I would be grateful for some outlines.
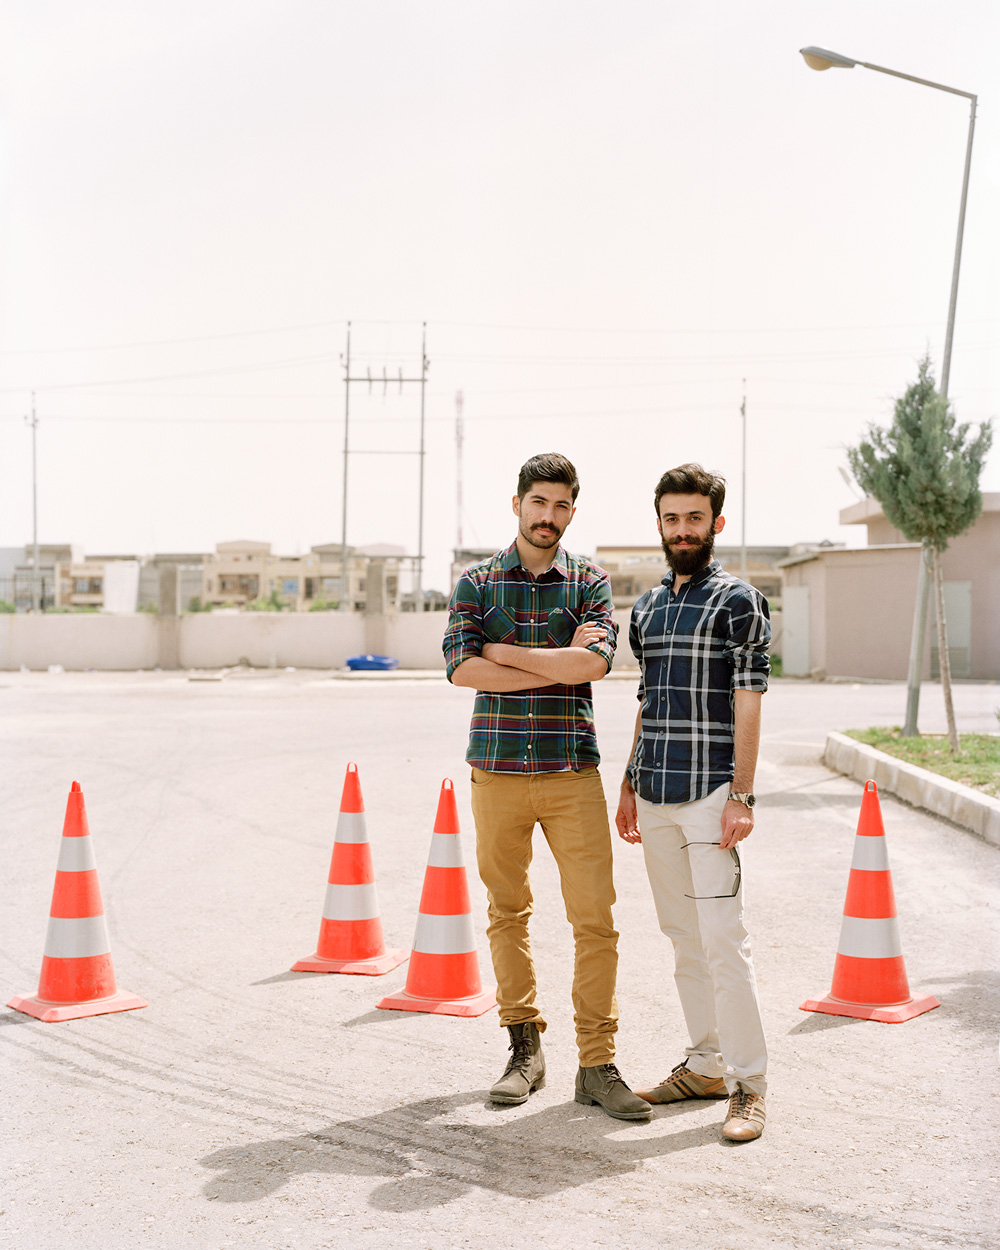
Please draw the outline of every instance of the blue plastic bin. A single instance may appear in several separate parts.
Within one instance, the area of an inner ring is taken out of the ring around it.
[[[349,657],[346,661],[347,668],[352,671],[388,671],[396,669],[399,663],[398,659],[389,656],[381,655],[366,654]]]

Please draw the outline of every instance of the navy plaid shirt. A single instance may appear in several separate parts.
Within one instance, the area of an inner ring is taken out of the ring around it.
[[[724,571],[718,561],[712,561],[673,593],[674,572],[670,571],[660,586],[642,594],[633,607],[629,635],[630,645],[640,664],[641,730],[627,773],[636,792],[646,801],[660,805],[699,800],[734,777],[733,691],[739,689],[766,691],[770,669],[768,653],[771,632],[767,603],[755,588]]]
[[[608,574],[585,558],[571,555],[560,545],[550,568],[536,578],[524,570],[515,544],[463,572],[451,597],[449,622],[443,642],[448,679],[465,659],[481,655],[483,645],[491,641],[529,647],[568,647],[579,624],[590,621],[605,627],[605,638],[589,647],[611,667],[617,636]],[[466,761],[485,771],[533,773],[590,767],[599,764],[590,682],[576,685],[555,684],[519,692],[476,692]]]

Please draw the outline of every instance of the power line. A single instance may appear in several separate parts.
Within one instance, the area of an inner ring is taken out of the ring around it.
[[[434,324],[454,328],[511,330],[516,331],[591,334],[686,336],[787,333],[827,333],[853,331],[869,333],[880,330],[926,328],[933,319],[929,318],[923,321],[903,323],[879,323],[872,325],[737,327],[727,328],[606,327],[537,325],[514,323],[472,322],[444,320]],[[216,332],[204,335],[184,336],[99,344],[51,346],[0,349],[0,356],[59,354],[192,344],[328,328],[344,324],[345,318],[332,318],[323,320],[252,329]],[[387,319],[353,320],[354,325],[408,325],[410,321]],[[997,318],[963,322],[967,326],[997,324]]]

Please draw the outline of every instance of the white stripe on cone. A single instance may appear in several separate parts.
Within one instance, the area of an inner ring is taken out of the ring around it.
[[[466,953],[477,950],[471,914],[466,913],[457,915],[434,915],[419,913],[413,945],[413,951],[430,954],[445,954]]]
[[[850,957],[876,959],[894,958],[903,955],[896,918],[857,918],[844,915],[837,953]]]
[[[460,838],[456,835],[434,833],[432,837],[431,847],[427,866],[438,867],[464,867],[465,863],[462,851]]]
[[[379,909],[375,882],[361,884],[328,884],[322,914],[324,919],[331,920],[355,921],[379,918]]]
[[[78,837],[62,837],[57,867],[57,871],[72,872],[90,871],[97,868],[90,835]]]
[[[104,914],[83,918],[64,918],[50,917],[48,926],[44,954],[50,958],[76,958],[110,954],[110,942]]]
[[[335,841],[343,843],[368,843],[364,813],[339,812],[335,835]]]
[[[866,871],[889,871],[886,837],[862,836],[856,836],[851,868]]]

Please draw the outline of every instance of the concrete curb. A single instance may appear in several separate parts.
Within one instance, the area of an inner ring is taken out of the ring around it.
[[[1000,801],[961,784],[900,760],[838,732],[829,732],[821,761],[828,767],[859,781],[874,779],[880,790],[891,793],[914,806],[923,808],[969,830],[993,845],[1000,846]]]

